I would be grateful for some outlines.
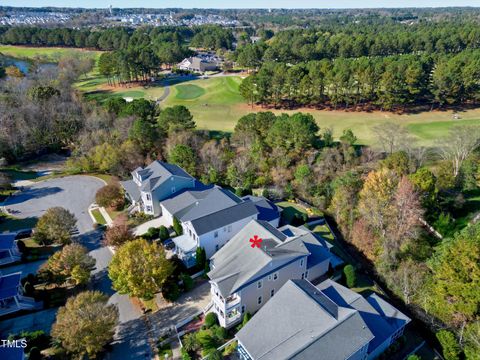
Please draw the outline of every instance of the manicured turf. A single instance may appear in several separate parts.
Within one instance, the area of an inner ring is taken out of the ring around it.
[[[195,99],[205,94],[205,89],[199,86],[191,84],[181,84],[176,86],[177,93],[176,95],[176,99],[184,100],[188,100]]]
[[[399,114],[378,111],[372,112],[336,111],[309,109],[285,110],[272,109],[256,106],[252,109],[241,96],[238,89],[243,78],[237,76],[222,76],[203,79],[201,78],[170,85],[170,95],[160,103],[162,107],[177,105],[184,105],[191,111],[199,129],[223,132],[232,132],[239,118],[251,112],[266,111],[271,111],[277,114],[286,113],[292,114],[300,111],[312,114],[321,129],[330,128],[334,131],[334,136],[339,137],[345,129],[352,129],[357,137],[360,144],[378,145],[375,133],[371,130],[375,126],[387,122],[393,122],[406,127],[418,140],[418,145],[427,146],[432,146],[437,139],[447,134],[450,127],[456,124],[473,124],[480,121],[480,109],[468,110],[459,113],[461,119],[455,121],[453,111],[434,111],[415,114]],[[87,98],[103,101],[108,98],[114,96],[138,98],[143,97],[154,101],[163,95],[165,89],[163,85],[156,85],[147,87],[137,86],[127,88],[120,87],[105,89],[106,80],[93,71],[87,79],[82,79],[77,85],[78,89],[88,93]]]
[[[98,210],[100,209],[95,209],[91,211],[93,216],[95,219],[96,223],[103,225],[106,224],[106,221],[104,217],[100,211]]]
[[[297,214],[299,215],[306,214],[307,214],[307,211],[301,206],[297,204],[286,201],[283,201],[275,204],[283,209],[283,210],[281,214],[282,218],[282,223],[287,224],[291,224],[292,221]]]
[[[33,217],[22,219],[17,218],[5,215],[0,216],[0,232],[6,232],[19,230],[24,229],[29,229],[35,227],[38,220],[38,218]]]
[[[321,129],[326,128],[332,128],[336,137],[340,136],[344,129],[352,129],[362,144],[376,144],[376,135],[371,129],[375,126],[387,122],[394,122],[406,127],[418,140],[419,145],[432,146],[436,139],[447,134],[450,127],[456,124],[472,124],[480,121],[480,110],[468,110],[460,113],[461,120],[454,120],[453,111],[435,111],[416,114],[405,114],[401,115],[387,112],[374,112],[334,111],[309,109],[287,110],[266,109],[258,106],[253,109],[244,102],[237,89],[242,79],[236,76],[230,77],[214,77],[207,79],[199,79],[172,86],[171,94],[162,102],[162,106],[183,105],[190,109],[199,128],[204,129],[231,132],[240,117],[254,111],[272,111],[277,114],[284,113],[307,112],[313,115]],[[182,87],[186,85],[196,85],[205,89],[205,95],[192,99],[181,99]]]
[[[53,47],[28,47],[20,46],[0,45],[0,52],[7,56],[18,58],[27,59],[41,58],[43,60],[54,62],[61,58],[62,56],[69,55],[79,56],[80,55],[94,56],[98,56],[102,53],[98,51],[79,49],[69,48]]]
[[[445,135],[453,126],[460,125],[471,125],[480,124],[479,119],[467,119],[465,120],[456,120],[440,122],[416,123],[407,125],[407,129],[414,134],[424,139],[430,140],[434,140],[439,138]]]

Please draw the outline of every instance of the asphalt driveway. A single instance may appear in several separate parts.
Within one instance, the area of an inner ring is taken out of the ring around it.
[[[91,231],[93,223],[88,213],[88,206],[95,201],[95,197],[96,191],[104,185],[103,181],[97,178],[89,176],[66,176],[68,177],[57,178],[35,183],[26,187],[20,192],[7,199],[4,205],[13,216],[20,218],[40,217],[46,210],[52,207],[61,206],[72,212],[77,218],[77,227],[80,235],[81,234]]]

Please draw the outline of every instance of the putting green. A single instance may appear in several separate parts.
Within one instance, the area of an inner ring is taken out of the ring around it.
[[[182,100],[188,100],[195,99],[205,94],[205,89],[199,86],[192,84],[181,84],[176,86],[176,92],[177,90],[176,98]]]

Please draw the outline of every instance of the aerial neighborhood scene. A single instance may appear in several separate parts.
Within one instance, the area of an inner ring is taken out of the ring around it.
[[[308,0],[247,0],[237,3],[215,0],[113,1],[104,4],[90,0],[5,0],[0,3],[0,360],[154,360],[480,360],[480,2],[476,0],[339,0],[331,3]]]

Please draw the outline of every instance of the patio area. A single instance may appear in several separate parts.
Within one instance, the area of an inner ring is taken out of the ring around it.
[[[146,233],[147,233],[148,229],[154,227],[152,228],[157,228],[161,226],[169,227],[170,225],[165,217],[161,216],[160,216],[144,223],[138,226],[133,229],[133,232],[135,236],[140,236]]]

